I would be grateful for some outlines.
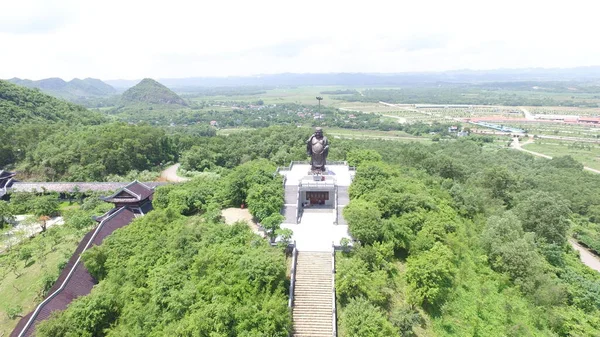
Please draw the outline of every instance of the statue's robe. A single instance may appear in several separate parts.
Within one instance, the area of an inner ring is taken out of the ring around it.
[[[320,139],[313,134],[307,141],[307,152],[311,157],[311,169],[324,171],[326,162],[326,158],[328,154],[328,142],[326,137],[324,136]]]

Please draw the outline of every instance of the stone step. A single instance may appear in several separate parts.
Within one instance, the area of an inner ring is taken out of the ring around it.
[[[298,310],[293,311],[294,315],[300,315],[299,317],[309,316],[311,315],[313,316],[318,315],[327,319],[323,319],[325,320],[331,320],[331,316],[330,315],[332,312],[333,308],[329,307],[330,308],[324,308],[314,307],[310,306],[312,307],[298,307]]]
[[[315,292],[316,293],[329,293],[333,290],[331,281],[327,282],[319,282],[321,283],[314,282],[296,283],[295,291],[296,290],[310,290]]]
[[[303,328],[295,330],[294,336],[332,336],[334,330],[330,329],[323,329],[319,328],[309,329],[301,329]]]
[[[294,332],[293,336],[301,337],[310,336],[314,337],[325,336],[332,336],[333,332],[333,309],[332,288],[333,284],[332,263],[332,258],[331,253],[315,252],[300,252],[297,259],[295,287],[294,292],[294,304],[292,311],[294,326]]]

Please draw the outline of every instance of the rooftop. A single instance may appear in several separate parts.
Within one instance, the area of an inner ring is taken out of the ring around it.
[[[15,182],[12,186],[12,191],[19,192],[32,192],[36,191],[40,192],[44,190],[49,191],[63,193],[73,192],[77,191],[84,192],[90,191],[94,192],[101,191],[113,191],[124,187],[131,183],[119,182]],[[143,184],[151,188],[166,184],[165,182],[145,182]]]

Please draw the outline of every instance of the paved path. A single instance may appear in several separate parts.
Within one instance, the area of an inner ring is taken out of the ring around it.
[[[534,115],[530,113],[527,109],[523,107],[519,107],[524,114],[525,118],[528,120],[535,120],[535,119]]]
[[[160,179],[161,181],[176,182],[184,182],[189,180],[189,178],[178,176],[177,171],[180,166],[180,162],[176,164],[170,166],[162,172],[161,171]]]

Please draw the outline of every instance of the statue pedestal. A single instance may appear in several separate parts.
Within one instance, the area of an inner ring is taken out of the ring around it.
[[[327,170],[321,171],[323,170],[312,170],[308,171],[307,175],[320,176],[325,176],[330,175],[330,172]]]

